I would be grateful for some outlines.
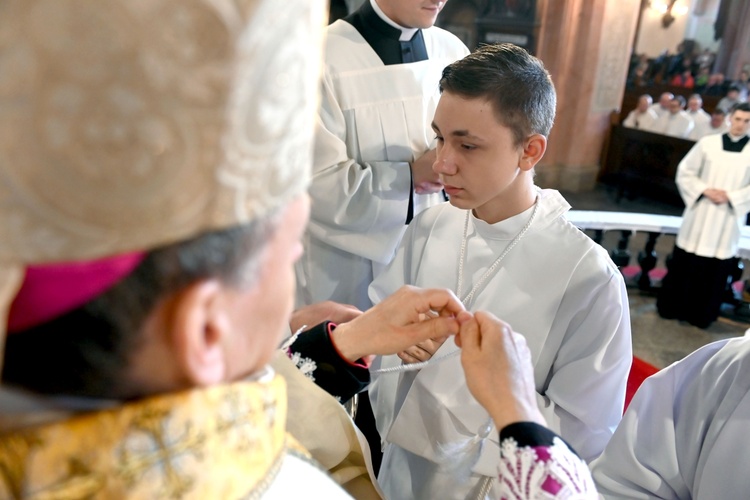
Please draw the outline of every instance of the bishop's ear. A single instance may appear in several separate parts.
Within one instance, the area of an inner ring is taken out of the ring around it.
[[[546,151],[547,143],[547,138],[540,134],[533,134],[524,141],[523,150],[519,164],[520,168],[523,170],[531,170],[541,159]]]
[[[172,345],[183,377],[196,386],[207,386],[222,382],[226,378],[227,364],[224,347],[231,330],[229,318],[221,305],[222,284],[217,280],[208,279],[191,285],[176,296],[169,326]]]

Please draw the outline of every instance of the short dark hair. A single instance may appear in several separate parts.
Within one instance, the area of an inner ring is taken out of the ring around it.
[[[522,48],[510,43],[483,45],[466,57],[447,66],[443,71],[439,91],[452,93],[465,98],[478,99],[486,99],[492,104],[495,115],[499,122],[511,129],[516,145],[522,143],[526,138],[535,133],[548,136],[553,125],[556,109],[556,93],[549,74],[541,61]]]
[[[729,114],[736,112],[734,111],[750,112],[750,103],[746,102],[736,103],[732,108]]]
[[[124,391],[132,391],[124,375],[131,354],[142,342],[141,334],[144,321],[162,299],[204,279],[217,278],[229,286],[250,287],[258,276],[266,243],[277,226],[277,215],[273,214],[248,224],[209,233],[150,251],[135,270],[112,288],[80,307],[48,322],[7,336],[2,381],[36,393],[106,398],[121,398]]]

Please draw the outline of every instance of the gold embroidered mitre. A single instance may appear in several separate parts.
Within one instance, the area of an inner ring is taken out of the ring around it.
[[[288,202],[308,187],[326,1],[313,0],[0,0],[0,286],[2,318],[25,264],[88,259],[157,247],[207,231],[246,222]],[[0,347],[5,323],[0,321]]]

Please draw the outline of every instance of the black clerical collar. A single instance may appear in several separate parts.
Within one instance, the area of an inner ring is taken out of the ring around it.
[[[733,141],[727,132],[722,135],[723,149],[724,151],[735,152],[741,152],[747,144],[750,139],[747,135],[736,141]]]
[[[428,59],[426,48],[421,29],[417,31],[410,41],[399,41],[401,30],[390,25],[378,16],[368,0],[365,0],[361,7],[355,12],[344,18],[346,22],[350,23],[362,36],[381,59],[385,65],[401,64],[420,61]]]

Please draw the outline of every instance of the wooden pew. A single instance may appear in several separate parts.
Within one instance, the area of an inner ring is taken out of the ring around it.
[[[658,102],[659,96],[664,92],[670,92],[676,95],[682,95],[687,102],[690,95],[696,93],[694,89],[689,89],[666,85],[655,85],[646,87],[638,87],[626,89],[620,108],[617,112],[617,123],[622,124],[629,112],[636,108],[640,96],[644,94],[649,94],[653,98],[654,102]],[[710,114],[716,107],[721,97],[713,96],[702,96],[703,102],[703,109]]]
[[[654,198],[680,207],[684,206],[680,197],[674,180],[678,164],[695,143],[693,141],[632,129],[618,125],[612,125],[598,179],[601,183],[615,186],[618,191],[618,199],[624,196],[632,197],[645,196]]]

